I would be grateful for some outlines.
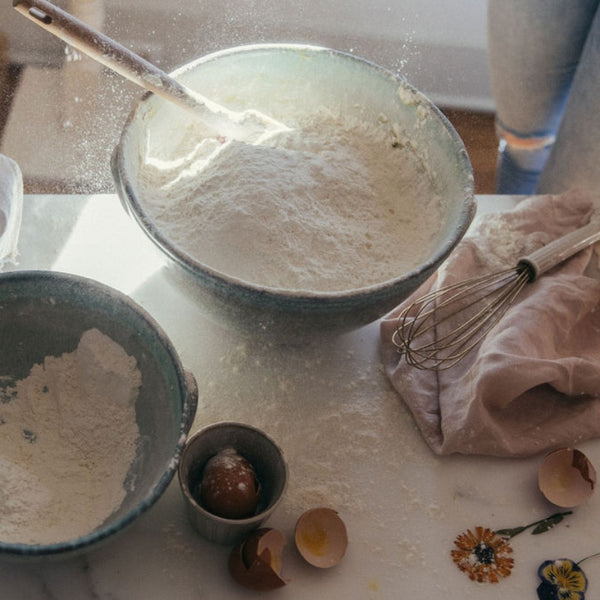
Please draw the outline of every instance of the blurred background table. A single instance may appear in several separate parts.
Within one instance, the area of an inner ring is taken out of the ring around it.
[[[445,110],[466,143],[476,174],[476,192],[492,193],[497,144],[493,124],[494,107],[488,78],[486,3],[479,0],[448,0],[442,5],[436,0],[373,0],[368,6],[359,1],[313,0],[299,3],[294,0],[204,0],[198,3],[187,0],[55,0],[56,4],[168,71],[208,53],[233,46],[265,42],[298,42],[330,47],[359,55],[401,75]],[[114,191],[108,161],[127,115],[142,93],[137,87],[74,51],[15,11],[9,1],[0,3],[0,151],[17,161],[23,170],[28,193],[105,193]]]

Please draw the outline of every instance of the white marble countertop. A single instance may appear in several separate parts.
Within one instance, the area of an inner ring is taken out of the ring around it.
[[[512,539],[514,567],[510,576],[495,584],[473,582],[453,564],[450,554],[455,536],[478,525],[495,529],[525,525],[558,511],[540,496],[536,483],[540,457],[516,460],[458,456],[438,458],[425,446],[408,412],[382,372],[378,352],[378,323],[342,336],[299,342],[293,339],[259,339],[210,320],[194,300],[167,284],[155,248],[127,217],[115,195],[94,196],[26,196],[18,269],[51,269],[85,275],[124,291],[151,313],[170,336],[186,368],[195,373],[200,389],[199,406],[193,430],[226,418],[249,423],[264,429],[282,446],[290,468],[290,483],[285,500],[267,524],[281,529],[289,540],[284,557],[283,574],[292,581],[285,588],[269,593],[273,598],[416,599],[450,598],[473,599],[536,598],[537,568],[544,559],[568,557],[577,561],[600,550],[597,520],[600,499],[597,494],[551,531],[534,537],[527,531]],[[226,564],[229,548],[215,546],[199,538],[188,523],[176,479],[159,502],[124,533],[86,556],[47,564],[0,563],[0,598],[36,600],[75,598],[79,600],[179,600],[252,598],[260,595],[237,586],[228,576]],[[334,569],[320,571],[306,565],[294,550],[291,536],[295,521],[302,511],[316,505],[329,505],[338,510],[348,527],[350,543],[346,558]],[[587,598],[600,598],[600,557],[584,563],[590,581]],[[482,197],[478,199],[482,210],[502,209],[514,203],[512,198]],[[591,441],[579,447],[600,466],[600,443]]]

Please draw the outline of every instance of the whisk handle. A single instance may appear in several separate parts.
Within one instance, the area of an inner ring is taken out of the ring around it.
[[[574,255],[583,249],[600,240],[600,224],[596,222],[590,223],[559,238],[546,245],[526,256],[519,259],[518,264],[526,266],[530,271],[530,280],[533,281],[540,275]]]

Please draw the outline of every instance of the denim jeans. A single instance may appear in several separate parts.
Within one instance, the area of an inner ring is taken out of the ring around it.
[[[600,195],[600,9],[600,0],[488,0],[488,29],[491,84],[497,112],[497,129],[500,141],[496,188],[499,194],[559,193],[576,186],[583,186]]]

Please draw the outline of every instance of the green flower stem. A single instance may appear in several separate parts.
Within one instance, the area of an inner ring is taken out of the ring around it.
[[[528,529],[533,528],[532,535],[536,535],[547,531],[562,521],[565,516],[572,514],[573,511],[558,512],[545,518],[524,526],[515,527],[515,528],[502,529],[495,531],[496,534],[505,537],[509,539]]]
[[[598,553],[595,553],[586,557],[585,557],[576,563],[578,565],[589,559],[594,558],[598,556],[600,556],[600,552],[596,552]]]

